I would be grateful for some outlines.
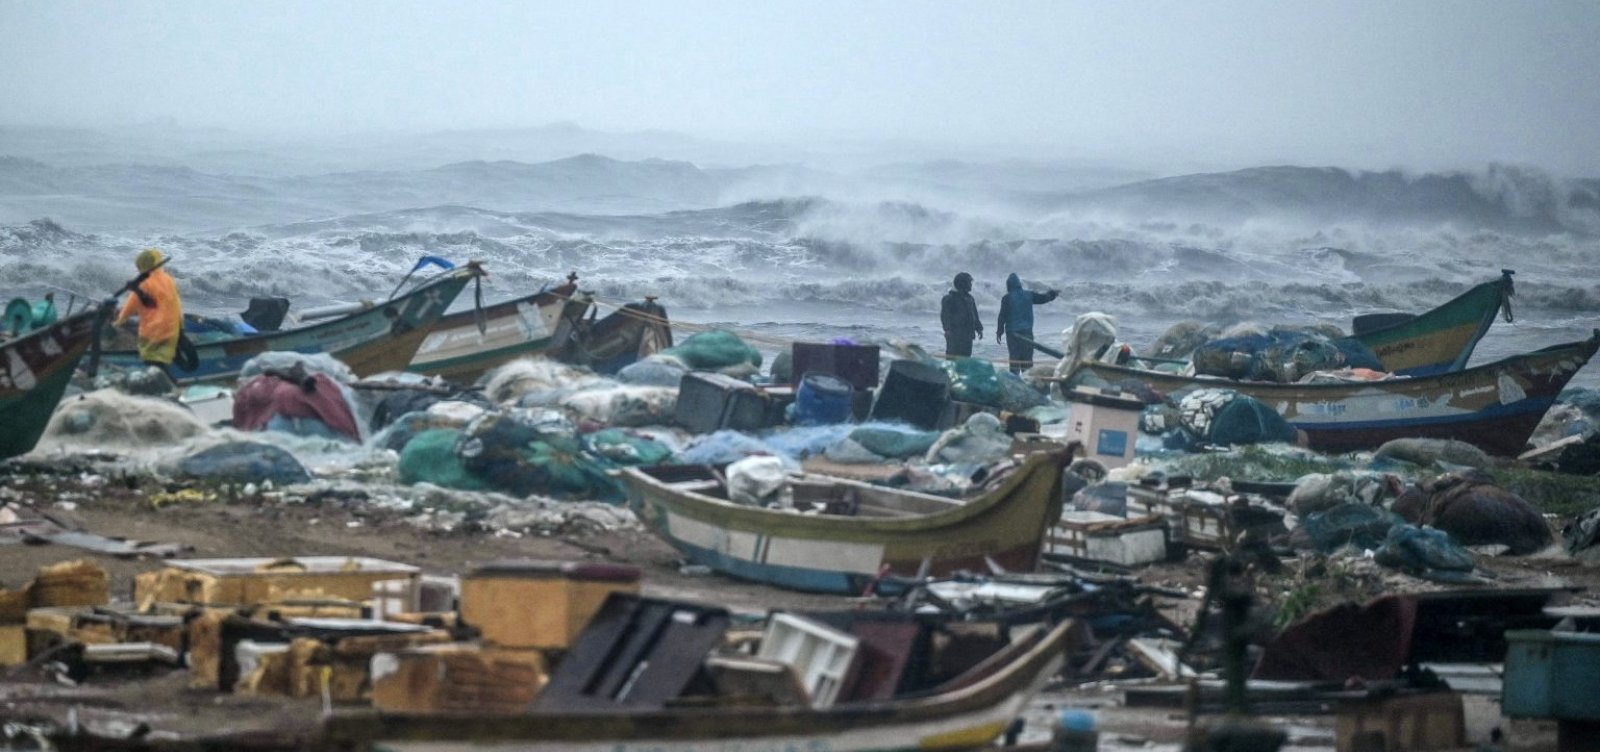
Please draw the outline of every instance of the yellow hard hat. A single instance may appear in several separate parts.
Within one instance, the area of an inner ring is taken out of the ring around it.
[[[147,248],[139,253],[136,259],[136,267],[140,273],[151,271],[158,264],[162,261],[163,257],[162,253],[158,249],[152,248]]]

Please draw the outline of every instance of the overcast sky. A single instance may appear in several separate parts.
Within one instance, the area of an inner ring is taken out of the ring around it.
[[[665,129],[721,138],[798,142],[840,138],[897,139],[1007,147],[1019,156],[1143,162],[1174,159],[1383,167],[1480,167],[1488,161],[1531,163],[1565,175],[1600,176],[1600,2],[1329,2],[737,2],[396,2],[316,1],[77,2],[0,0],[0,122],[94,127],[170,119],[182,124],[315,133],[510,127],[569,121],[604,130]]]

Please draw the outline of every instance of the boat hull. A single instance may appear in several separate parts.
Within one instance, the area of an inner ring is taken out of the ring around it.
[[[1480,340],[1503,309],[1509,321],[1509,308],[1504,307],[1513,289],[1510,274],[1503,274],[1500,279],[1478,285],[1440,306],[1405,322],[1353,336],[1376,354],[1386,371],[1400,375],[1423,376],[1461,370],[1465,367]]]
[[[472,381],[490,369],[516,358],[543,354],[560,348],[571,336],[574,322],[582,317],[589,307],[589,301],[573,297],[577,286],[569,284],[518,299],[489,306],[480,312],[471,310],[454,313],[441,317],[429,328],[407,370],[464,382]]]
[[[89,311],[65,319],[45,328],[0,345],[0,428],[0,459],[16,456],[32,450],[43,433],[79,362],[92,345],[99,312]]]
[[[928,514],[895,518],[810,515],[739,505],[673,487],[637,468],[623,472],[631,507],[647,526],[693,561],[733,577],[803,591],[846,594],[859,594],[868,583],[888,577],[938,576],[962,570],[988,571],[988,560],[1014,571],[1030,571],[1036,566],[1046,529],[1061,514],[1061,455],[1042,453],[1030,457],[984,496]],[[864,485],[839,479],[840,484]]]
[[[340,749],[379,749],[400,752],[463,752],[470,750],[597,752],[787,752],[820,749],[842,752],[974,749],[990,745],[1025,708],[1035,693],[1059,671],[1074,628],[1069,621],[1053,627],[1007,666],[982,679],[956,689],[918,698],[843,704],[826,708],[793,707],[689,708],[662,711],[557,713],[538,711],[512,716],[337,714],[324,722],[328,746]]]
[[[1233,389],[1264,402],[1306,435],[1309,447],[1323,451],[1349,451],[1375,448],[1392,439],[1413,437],[1453,439],[1471,443],[1491,454],[1507,456],[1521,453],[1536,426],[1570,379],[1593,357],[1600,342],[1600,331],[1586,341],[1557,346],[1460,371],[1429,376],[1360,383],[1305,384],[1233,381],[1214,377],[1193,377],[1094,363],[1081,364],[1067,379],[1067,385],[1111,386],[1140,383],[1175,400],[1199,388]]]
[[[235,380],[245,363],[264,352],[327,353],[346,363],[359,378],[386,371],[405,371],[433,325],[478,271],[470,266],[431,281],[399,297],[343,317],[300,328],[197,344],[198,367],[188,372],[173,366],[171,373],[178,384]],[[137,367],[142,364],[136,351],[106,352],[102,362],[119,367]]]

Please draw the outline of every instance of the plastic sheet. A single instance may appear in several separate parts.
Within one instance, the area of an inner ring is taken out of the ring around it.
[[[1326,511],[1308,515],[1303,524],[1306,533],[1317,549],[1324,553],[1330,553],[1347,545],[1366,550],[1376,549],[1384,543],[1391,528],[1406,523],[1399,516],[1381,508],[1358,503],[1343,503]]]
[[[1095,360],[1101,351],[1116,343],[1117,331],[1114,317],[1100,312],[1090,312],[1081,315],[1077,318],[1072,328],[1063,333],[1063,352],[1065,356],[1056,365],[1055,372],[1057,377],[1064,377],[1080,362]]]
[[[178,466],[180,474],[203,479],[239,483],[259,483],[268,481],[285,484],[309,481],[311,477],[305,467],[286,450],[268,444],[238,441],[213,446],[181,460]]]
[[[1003,424],[992,414],[980,412],[969,418],[963,425],[944,432],[929,450],[925,458],[928,463],[976,464],[981,465],[997,461],[1008,456],[1013,439],[1004,432]]]
[[[1197,348],[1192,356],[1196,374],[1236,379],[1293,383],[1310,372],[1337,369],[1347,364],[1340,348],[1327,338],[1317,334],[1294,331],[1277,330],[1264,334],[1253,334],[1214,340]]]
[[[771,456],[751,456],[729,465],[726,471],[728,498],[736,504],[767,506],[774,503],[787,478],[788,470],[782,458]]]
[[[1431,528],[1421,528],[1406,524],[1399,524],[1390,529],[1384,542],[1375,552],[1375,560],[1382,565],[1419,575],[1437,575],[1441,573],[1469,573],[1475,566],[1472,554],[1452,541],[1449,535],[1442,531]]]

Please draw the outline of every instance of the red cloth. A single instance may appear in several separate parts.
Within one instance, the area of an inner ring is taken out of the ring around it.
[[[235,428],[248,431],[263,431],[274,416],[290,418],[313,418],[321,421],[335,432],[349,437],[358,443],[361,439],[359,428],[337,382],[322,374],[306,377],[312,388],[307,390],[300,383],[282,378],[276,374],[265,374],[255,377],[238,388],[234,396],[233,423]]]

